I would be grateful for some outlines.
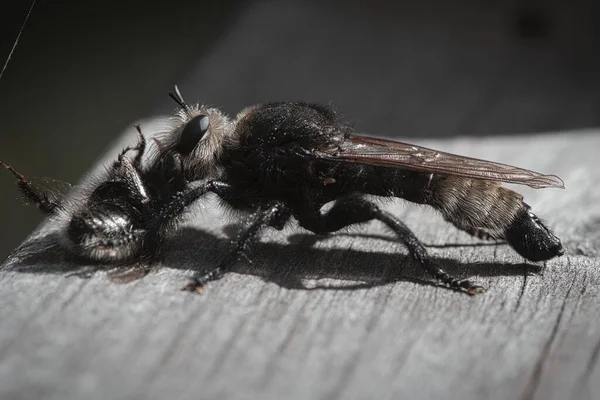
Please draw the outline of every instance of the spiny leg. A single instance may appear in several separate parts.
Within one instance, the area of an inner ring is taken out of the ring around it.
[[[11,172],[17,180],[17,184],[21,192],[28,200],[32,202],[41,210],[49,214],[53,214],[62,209],[62,200],[66,194],[71,189],[71,185],[66,182],[51,180],[53,187],[47,186],[49,182],[42,183],[41,181],[36,184],[17,171],[12,167],[0,161],[0,166]]]
[[[318,234],[334,232],[350,225],[369,221],[375,219],[381,221],[394,231],[405,245],[414,259],[436,278],[451,288],[463,291],[471,295],[482,293],[485,289],[466,280],[460,280],[451,276],[432,261],[425,247],[403,222],[389,213],[380,209],[377,205],[359,197],[351,197],[338,200],[332,208],[324,214],[318,212],[299,215],[298,218],[300,225]]]
[[[211,181],[204,183],[191,183],[188,188],[174,196],[159,212],[154,221],[149,228],[149,232],[159,232],[175,218],[181,215],[190,205],[201,197],[210,192],[214,193],[221,197],[226,196],[232,189],[231,185],[222,181]]]
[[[146,140],[142,132],[139,124],[134,125],[138,133],[139,139],[137,146],[128,146],[123,149],[120,153],[117,160],[117,165],[121,162],[124,156],[130,151],[138,151],[133,161],[133,165],[138,169],[141,165],[141,161],[146,148]]]
[[[163,237],[164,232],[171,226],[176,223],[178,218],[182,216],[192,203],[210,192],[214,193],[221,197],[227,196],[231,192],[232,188],[229,184],[222,181],[210,181],[205,183],[196,182],[191,184],[184,190],[173,197],[156,215],[149,225],[143,241],[144,243],[143,253],[147,259],[152,259],[160,248],[159,244]]]
[[[256,212],[254,216],[253,220],[250,224],[233,243],[233,247],[218,266],[201,274],[197,274],[190,283],[183,288],[182,290],[202,292],[204,285],[210,281],[218,279],[241,258],[247,256],[252,245],[258,241],[260,233],[267,227],[271,226],[281,230],[285,224],[289,219],[290,214],[288,208],[282,203],[276,202],[271,204],[267,207]]]
[[[107,272],[107,276],[112,282],[122,284],[129,283],[142,278],[149,273],[150,269],[147,265],[142,263],[123,266],[117,266],[111,269]]]
[[[130,194],[132,199],[143,206],[147,205],[151,200],[144,184],[143,179],[138,168],[127,158],[121,158],[114,167],[119,169],[119,175],[123,178],[127,185],[131,190]]]
[[[486,290],[482,287],[474,284],[468,280],[460,280],[450,275],[432,261],[425,247],[406,225],[394,216],[387,212],[377,208],[375,218],[383,222],[395,232],[400,238],[408,249],[414,259],[426,269],[437,279],[452,288],[464,291],[470,295],[482,293]]]
[[[139,141],[137,147],[136,145],[138,153],[134,159],[133,164],[136,169],[139,169],[141,165],[142,158],[146,148],[146,140],[142,132],[141,128],[139,124],[136,124],[135,127],[138,133],[139,137]]]
[[[139,124],[134,126],[137,130],[139,135],[139,143],[134,147],[129,146],[122,150],[117,159],[112,166],[112,170],[122,178],[123,178],[127,184],[131,189],[131,198],[141,205],[144,206],[150,202],[150,198],[148,194],[141,175],[141,161],[146,148],[146,141]],[[124,156],[130,151],[134,151],[135,150],[138,152],[132,161]]]

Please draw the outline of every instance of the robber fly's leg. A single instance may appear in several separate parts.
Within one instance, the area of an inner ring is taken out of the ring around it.
[[[463,291],[471,295],[483,292],[483,288],[474,284],[467,280],[460,280],[451,276],[432,261],[425,247],[403,222],[389,213],[380,209],[377,205],[359,197],[350,197],[337,201],[329,211],[323,214],[319,212],[310,214],[298,215],[300,225],[316,233],[322,234],[336,231],[353,224],[366,222],[375,219],[381,221],[394,231],[405,245],[414,259],[436,278],[451,288]]]
[[[189,284],[183,288],[184,290],[201,292],[203,285],[210,281],[218,279],[241,258],[247,256],[253,244],[259,240],[259,235],[265,228],[270,226],[281,230],[290,217],[289,209],[282,203],[275,202],[262,209],[254,213],[252,221],[248,227],[242,231],[239,237],[233,241],[233,246],[227,255],[218,266],[201,274],[197,274]]]
[[[145,243],[145,247],[155,250],[166,228],[172,224],[182,215],[191,204],[206,194],[210,192],[214,193],[221,197],[225,196],[232,190],[230,184],[220,181],[210,181],[205,183],[196,182],[189,184],[187,188],[173,197],[156,215],[150,224],[146,234]]]
[[[385,211],[379,209],[376,205],[372,205],[378,209],[373,211],[376,219],[380,220],[393,230],[400,238],[408,249],[414,259],[427,269],[435,278],[452,288],[464,291],[468,294],[472,295],[482,293],[486,290],[482,287],[474,284],[468,280],[459,280],[450,275],[432,261],[429,256],[425,247],[406,225],[396,217]]]
[[[5,168],[13,174],[17,180],[17,185],[24,196],[33,203],[41,210],[49,214],[53,214],[62,209],[62,206],[55,196],[50,192],[52,188],[39,187],[34,184],[22,174],[17,171],[12,167],[0,161],[0,167]]]

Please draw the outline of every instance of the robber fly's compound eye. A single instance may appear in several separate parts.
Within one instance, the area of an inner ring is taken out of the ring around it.
[[[188,154],[193,151],[193,150],[209,129],[209,118],[205,115],[198,115],[190,120],[185,126],[182,132],[178,143],[175,150],[181,154]]]

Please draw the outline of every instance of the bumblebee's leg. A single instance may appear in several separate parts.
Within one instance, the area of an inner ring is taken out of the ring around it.
[[[366,222],[375,219],[381,221],[396,233],[407,248],[414,259],[436,278],[451,288],[463,291],[471,295],[483,292],[483,288],[474,284],[467,280],[460,280],[451,276],[432,261],[425,247],[403,222],[389,213],[381,209],[375,204],[359,197],[350,197],[337,201],[329,211],[323,214],[319,212],[298,215],[298,219],[301,226],[314,232],[320,234],[333,232],[353,224]]]
[[[141,161],[146,148],[146,141],[142,133],[140,126],[136,125],[139,136],[139,143],[134,147],[129,146],[123,149],[112,166],[113,170],[124,178],[127,184],[131,189],[132,199],[142,206],[149,203],[150,199],[145,187],[140,173]],[[132,161],[125,156],[128,152],[136,149],[138,153]]]
[[[150,198],[138,169],[128,158],[121,157],[115,165],[115,169],[120,169],[119,175],[124,179],[127,185],[131,190],[131,199],[141,206],[147,205],[150,201]]]
[[[141,168],[141,164],[142,158],[146,148],[146,140],[142,132],[141,128],[139,124],[136,124],[135,127],[139,135],[139,140],[138,144],[135,149],[138,151],[133,161],[133,166],[137,169]]]
[[[146,148],[146,140],[142,132],[139,124],[137,124],[133,127],[135,127],[138,133],[139,139],[137,146],[128,146],[124,148],[118,156],[118,160],[115,165],[116,167],[120,163],[124,156],[130,151],[138,151],[133,161],[133,165],[138,169],[141,165],[141,161]]]
[[[62,209],[61,200],[65,193],[61,193],[57,190],[53,190],[51,187],[39,186],[35,184],[13,168],[0,160],[0,166],[11,172],[17,180],[17,185],[24,196],[41,210],[49,214],[53,214]],[[71,186],[65,183],[63,183],[68,187]]]
[[[248,254],[252,245],[258,241],[260,233],[267,227],[271,226],[281,230],[285,224],[289,220],[290,214],[288,209],[282,202],[274,202],[267,207],[256,212],[250,224],[233,243],[233,247],[228,254],[220,263],[217,267],[196,275],[190,283],[183,288],[184,290],[201,292],[203,285],[210,281],[218,279],[222,277],[224,273],[240,259]]]
[[[124,266],[117,266],[109,270],[107,274],[108,277],[112,282],[122,284],[128,283],[142,278],[149,273],[150,269],[147,264],[135,263],[135,264]]]

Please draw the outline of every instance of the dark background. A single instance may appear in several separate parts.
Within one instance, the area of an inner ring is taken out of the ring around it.
[[[600,48],[599,7],[592,1],[438,1],[258,1],[181,2],[45,1],[36,4],[0,84],[0,159],[31,176],[51,176],[75,183],[122,132],[140,119],[172,112],[173,106],[165,93],[178,83],[186,99],[219,106],[231,114],[251,103],[276,99],[333,102],[360,130],[379,135],[423,138],[459,135],[506,135],[530,132],[548,132],[599,126],[599,95]],[[0,170],[0,258],[4,258],[43,218],[37,210],[21,206],[10,174]],[[0,2],[0,57],[3,65],[31,5],[21,1]]]

